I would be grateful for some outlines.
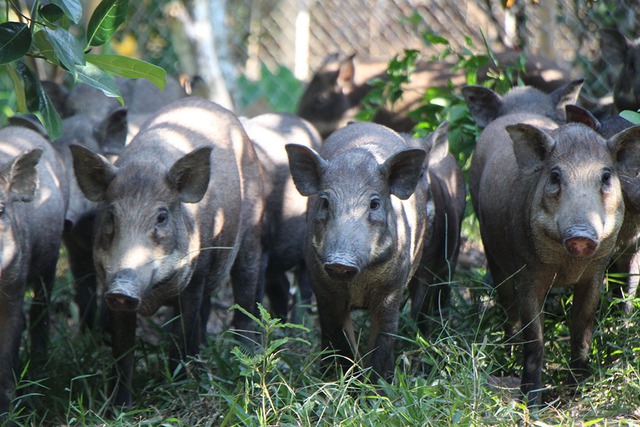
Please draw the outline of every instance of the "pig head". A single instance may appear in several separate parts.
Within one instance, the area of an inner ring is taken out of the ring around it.
[[[601,48],[601,55],[603,60],[613,66],[619,67],[620,70],[615,81],[613,91],[614,105],[617,111],[629,110],[636,111],[640,108],[640,76],[638,72],[640,69],[640,38],[631,40],[624,36],[619,30],[612,28],[609,28],[600,30]]]

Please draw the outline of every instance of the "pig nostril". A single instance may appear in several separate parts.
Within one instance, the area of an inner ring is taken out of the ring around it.
[[[598,242],[586,237],[575,237],[564,240],[565,249],[573,256],[579,257],[583,257],[592,256],[598,248]]]
[[[353,278],[359,273],[359,269],[354,266],[337,263],[327,263],[323,266],[325,270],[329,276],[335,279],[342,280],[348,280]]]
[[[105,295],[105,297],[108,307],[115,311],[134,311],[137,309],[141,302],[139,298],[133,297],[126,295],[118,293],[112,293]]]

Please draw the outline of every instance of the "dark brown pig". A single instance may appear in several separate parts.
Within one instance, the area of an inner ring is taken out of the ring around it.
[[[418,267],[426,228],[426,201],[427,189],[421,177],[426,152],[422,149],[410,147],[398,134],[383,126],[371,123],[354,123],[335,132],[327,139],[319,152],[304,146],[292,144],[286,146],[294,183],[301,194],[309,197],[305,257],[316,298],[321,329],[322,347],[338,351],[342,365],[350,365],[356,343],[350,313],[352,309],[364,309],[368,311],[371,323],[369,363],[375,374],[389,380],[393,375],[394,363],[393,343],[398,327],[399,311],[404,288]]]
[[[640,72],[640,38],[631,40],[624,36],[619,30],[612,28],[609,28],[600,30],[601,48],[601,55],[604,60],[611,65],[620,67],[619,73],[615,81],[613,92],[614,105],[617,111],[629,110],[636,111],[640,109]]]
[[[297,114],[311,122],[325,138],[333,131],[353,120],[362,107],[363,98],[374,88],[368,82],[375,78],[386,80],[388,61],[360,60],[353,55],[342,59],[337,53],[327,57],[312,78],[299,101]],[[465,70],[454,70],[453,64],[440,61],[421,61],[411,76],[411,81],[403,86],[404,94],[391,108],[383,108],[372,121],[388,126],[396,131],[409,132],[416,123],[407,114],[418,107],[426,90],[432,87],[447,87],[450,80],[454,86],[460,86],[466,83]],[[525,73],[521,78],[525,84],[535,85],[544,90],[554,89],[569,81],[567,73],[546,59],[532,56],[527,59]],[[514,66],[519,59],[519,53],[508,51],[495,54],[502,65]],[[479,70],[479,77],[481,81],[487,78],[488,67]]]
[[[78,183],[88,199],[100,203],[94,249],[94,257],[98,283],[105,291],[105,300],[110,310],[113,352],[116,362],[113,402],[117,405],[131,404],[131,381],[133,373],[136,314],[151,316],[162,305],[173,306],[177,319],[173,325],[173,345],[170,352],[172,372],[178,361],[196,353],[204,339],[212,289],[226,283],[230,277],[236,302],[250,313],[255,312],[256,286],[259,274],[261,225],[263,202],[261,169],[252,145],[239,122],[231,112],[203,99],[187,98],[171,104],[158,112],[122,152],[115,164],[82,146],[71,146]],[[236,311],[233,325],[244,332],[252,329],[250,319]]]
[[[521,390],[531,407],[539,404],[542,385],[541,377],[543,366],[543,304],[550,287],[574,286],[571,327],[571,382],[588,374],[592,328],[606,267],[613,252],[624,215],[624,206],[619,177],[626,170],[636,170],[640,164],[640,127],[625,131],[606,140],[585,125],[570,123],[559,127],[549,118],[528,116],[528,123],[518,123],[523,115],[514,114],[504,116],[490,123],[479,137],[470,172],[470,187],[489,267],[500,302],[508,316],[507,335],[511,336],[519,331],[525,346]]]
[[[282,319],[287,319],[289,311],[289,301],[290,283],[285,273],[289,270],[296,268],[296,277],[300,290],[302,304],[310,304],[312,296],[303,257],[307,199],[297,191],[291,177],[285,145],[292,142],[316,149],[321,145],[320,135],[310,123],[294,115],[285,113],[270,113],[257,116],[250,119],[240,119],[255,148],[264,170],[266,203],[263,237],[263,269],[261,282],[269,299],[272,311]]]
[[[419,268],[409,284],[412,304],[411,312],[423,333],[427,333],[429,316],[440,316],[449,304],[451,290],[449,285],[456,267],[460,244],[461,223],[464,217],[466,202],[466,190],[462,172],[454,157],[450,154],[447,136],[448,122],[445,122],[426,138],[422,140],[406,135],[402,135],[411,145],[424,148],[429,154],[425,165],[422,179],[427,181],[427,222],[423,253]]]
[[[625,207],[625,212],[622,226],[619,232],[615,251],[608,270],[610,273],[627,274],[626,281],[626,299],[623,304],[623,311],[630,314],[634,308],[632,299],[636,296],[640,275],[640,177],[635,170],[620,170],[619,175]],[[575,105],[567,105],[567,120],[571,122],[577,122],[585,124],[595,130],[605,138],[610,138],[617,133],[634,126],[631,122],[619,116],[607,117],[601,121],[588,111]],[[620,287],[616,287],[616,291],[620,291]]]
[[[68,196],[67,182],[62,163],[48,141],[38,132],[19,126],[10,126],[0,130],[0,344],[0,424],[9,410],[12,392],[15,388],[15,379],[21,375],[17,367],[21,335],[25,327],[23,301],[27,287],[34,290],[29,316],[29,325],[31,344],[31,366],[38,370],[46,360],[49,325],[49,298],[54,282]]]

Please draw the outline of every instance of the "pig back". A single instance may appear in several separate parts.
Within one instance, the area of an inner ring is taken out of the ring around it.
[[[227,275],[237,253],[240,240],[245,231],[259,222],[262,214],[262,172],[254,150],[237,118],[229,111],[207,100],[196,98],[184,98],[165,107],[146,123],[131,143],[126,146],[115,165],[121,170],[136,169],[136,165],[142,163],[152,163],[166,171],[181,157],[199,147],[212,147],[210,177],[207,191],[200,202],[185,204],[185,209],[189,210],[193,216],[200,234],[200,244],[202,248],[223,246],[225,250],[217,250],[211,270],[211,282],[219,281],[219,275]]]

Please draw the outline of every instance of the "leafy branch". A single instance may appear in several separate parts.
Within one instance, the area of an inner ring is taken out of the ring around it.
[[[76,36],[69,30],[73,26],[79,26],[82,15],[82,5],[79,0],[49,0],[45,5],[39,0],[35,1],[28,17],[12,0],[6,0],[4,22],[0,22],[0,72],[5,72],[11,77],[16,95],[18,112],[34,112],[43,123],[53,140],[62,133],[62,121],[36,75],[27,64],[27,58],[37,58],[62,68],[71,75],[74,82],[79,81],[101,90],[105,95],[116,98],[123,104],[121,95],[114,79],[109,73],[128,78],[146,78],[163,91],[166,84],[165,71],[161,68],[137,59],[118,55],[107,55],[91,53],[93,48],[106,44],[126,19],[129,0],[102,0],[92,14],[83,37]],[[10,12],[17,16],[12,21]]]

